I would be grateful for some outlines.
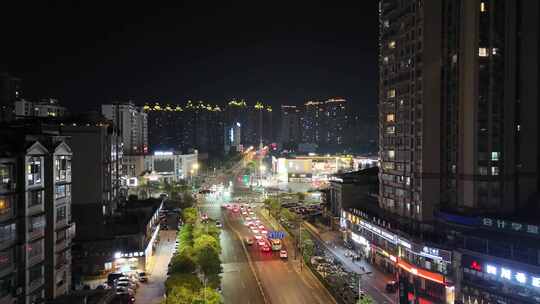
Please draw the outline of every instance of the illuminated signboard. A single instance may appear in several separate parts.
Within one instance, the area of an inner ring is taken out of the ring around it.
[[[537,236],[540,235],[540,227],[536,225],[532,225],[516,222],[508,221],[500,219],[496,219],[484,217],[481,221],[482,226],[498,230],[504,230],[513,232],[524,233]]]
[[[465,272],[474,273],[482,273],[484,278],[487,278],[493,280],[501,281],[534,288],[540,291],[540,274],[532,274],[516,268],[494,262],[485,262],[468,256],[463,258],[462,264],[465,269]]]
[[[155,151],[154,154],[156,156],[172,156],[173,154],[173,152],[169,151]]]

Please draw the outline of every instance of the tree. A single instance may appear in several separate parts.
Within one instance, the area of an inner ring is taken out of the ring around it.
[[[205,234],[204,234],[194,239],[194,246],[193,246],[196,253],[199,251],[203,250],[206,248],[211,248],[214,250],[218,253],[220,253],[221,249],[217,239],[209,235]]]
[[[184,208],[188,207],[192,207],[194,205],[195,201],[195,200],[192,195],[189,191],[184,191],[182,197],[182,204],[187,207],[184,207]]]
[[[288,209],[284,208],[282,208],[280,212],[280,216],[286,220],[291,223],[291,222],[295,222],[299,219],[298,218],[296,214],[297,213],[292,212]]]
[[[209,235],[213,237],[217,240],[219,240],[219,236],[221,232],[219,228],[218,229],[212,221],[208,221],[208,223],[198,223],[195,227],[193,234],[194,239],[196,239],[201,236],[207,234],[205,235]]]
[[[364,295],[358,300],[357,304],[374,304],[376,303],[371,297],[367,295]]]
[[[299,202],[304,202],[306,197],[306,194],[302,192],[299,192],[297,193],[298,199]]]
[[[172,288],[167,292],[167,298],[161,303],[164,304],[189,304],[193,303],[194,293],[193,291],[183,286],[176,286]]]
[[[274,217],[275,217],[279,214],[281,207],[280,202],[273,198],[269,198],[264,200],[263,203],[265,206]]]
[[[204,247],[198,249],[200,250],[195,250],[195,256],[198,263],[202,271],[207,277],[212,275],[216,275],[222,271],[220,258],[219,257],[219,253],[213,248],[209,246]]]
[[[198,293],[194,296],[193,301],[194,304],[222,304],[220,294],[213,289],[209,288],[201,288]]]
[[[191,253],[189,249],[184,249],[183,251],[178,254],[174,255],[171,260],[171,271],[173,274],[176,273],[193,273],[196,269],[197,266],[194,259],[190,254]]]
[[[198,291],[202,286],[200,279],[194,274],[188,273],[174,273],[165,281],[165,286],[168,294],[169,293],[176,288],[181,287],[187,288],[189,291],[194,292]]]
[[[193,224],[197,221],[198,215],[197,216],[197,211],[195,208],[191,207],[192,208],[187,208],[183,210],[182,214],[182,218],[185,224]]]

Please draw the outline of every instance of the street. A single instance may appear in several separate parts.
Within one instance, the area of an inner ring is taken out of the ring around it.
[[[236,198],[235,193],[238,189],[235,180],[230,179],[233,185],[230,195],[215,197],[211,195],[205,196],[199,203],[202,212],[207,213],[209,217],[220,220],[223,224],[223,230],[221,235],[222,257],[224,271],[222,283],[224,299],[225,303],[292,303],[336,303],[324,287],[308,269],[300,270],[299,263],[290,256],[288,260],[281,260],[276,252],[272,253],[262,253],[257,245],[248,246],[244,245],[244,239],[252,234],[242,222],[241,218],[237,215],[227,211],[222,205],[230,202]],[[269,224],[263,221],[265,225]]]
[[[167,270],[168,264],[172,256],[174,244],[176,239],[176,231],[172,230],[160,231],[160,241],[153,258],[151,270],[148,272],[149,278],[147,283],[141,283],[136,295],[136,303],[155,304],[160,302],[164,298],[165,290],[164,283],[167,277]]]

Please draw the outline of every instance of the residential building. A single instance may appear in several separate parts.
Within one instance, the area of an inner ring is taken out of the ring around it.
[[[123,153],[127,155],[143,155],[148,153],[148,128],[147,115],[141,107],[136,106],[131,102],[126,103],[121,103],[105,104],[101,106],[102,115],[109,120],[113,121],[114,124],[117,129],[121,139]]]
[[[73,154],[65,136],[61,136],[58,127],[32,122],[21,121],[15,124],[2,126],[0,140],[0,173],[2,177],[0,181],[0,197],[2,236],[0,244],[2,260],[0,275],[2,290],[0,296],[0,303],[37,303],[46,299],[50,300],[69,293],[71,284],[71,240],[74,234],[74,226],[71,220],[71,160]]]
[[[121,193],[121,185],[120,178],[125,174],[121,171],[122,153],[120,149],[120,139],[111,121],[107,120],[98,113],[93,113],[74,117],[71,123],[66,122],[60,128],[62,134],[69,136],[68,143],[76,157],[72,161],[73,180],[72,195],[72,209],[73,219],[79,229],[75,240],[83,240],[92,239],[104,233],[104,228],[103,224],[106,218],[114,213],[121,198],[126,197],[125,193]]]
[[[296,106],[286,105],[281,105],[281,120],[280,137],[279,141],[284,145],[290,143],[301,143],[301,132],[302,130],[300,125],[301,119],[301,108]]]
[[[158,103],[146,104],[143,108],[148,117],[148,127],[149,149],[150,152],[161,151],[168,151],[172,150],[177,151],[182,151],[185,146],[183,142],[184,138],[184,122],[183,113],[184,109],[178,105],[172,105],[168,104],[164,105]]]
[[[324,110],[323,107],[324,103],[317,101],[309,101],[304,104],[304,108],[303,115],[301,119],[302,135],[302,142],[305,143],[317,143],[317,144],[321,142],[322,120]]]
[[[68,111],[65,107],[60,105],[58,99],[49,98],[47,99],[43,99],[38,102],[34,102],[28,101],[24,99],[20,99],[14,102],[15,114],[16,118],[41,117],[59,118],[68,115]]]
[[[519,242],[508,234],[492,234],[473,228],[463,229],[463,222],[474,228],[474,220],[487,218],[492,228],[509,225],[509,219],[516,219],[515,227],[537,227],[539,151],[538,145],[539,31],[539,5],[537,1],[404,1],[382,0],[380,4],[380,21],[379,146],[381,162],[378,220],[374,223],[373,216],[364,210],[356,210],[357,222],[375,233],[379,229],[379,236],[386,240],[393,233],[397,251],[387,247],[385,251],[395,258],[400,278],[409,292],[413,289],[416,298],[448,299],[448,292],[453,288],[455,296],[465,303],[497,302],[502,299],[507,302],[524,303],[537,296],[540,287],[522,281],[533,282],[538,275],[537,264],[531,257],[537,253],[535,241],[523,239]],[[452,268],[459,271],[451,272],[434,260],[446,260],[439,254],[449,246],[459,249],[453,253]],[[427,250],[413,250],[414,255],[408,256],[406,246],[424,243]],[[496,261],[513,269],[494,268],[487,260]],[[428,281],[433,286],[417,293],[419,287],[427,286]],[[505,282],[497,288],[492,288],[494,281]],[[448,224],[457,219],[461,221],[459,225]],[[528,296],[516,298],[520,292]],[[471,256],[483,258],[471,261]],[[513,280],[519,273],[520,281]],[[489,280],[477,280],[482,276]]]
[[[236,122],[231,125],[225,128],[224,129],[224,152],[228,154],[231,150],[240,152],[242,150],[242,146],[243,142],[241,141],[243,130],[241,122]]]
[[[324,102],[324,106],[323,121],[321,131],[321,139],[322,143],[331,146],[339,146],[346,143],[346,138],[345,133],[348,119],[348,115],[346,107],[346,100],[342,98],[330,98]]]

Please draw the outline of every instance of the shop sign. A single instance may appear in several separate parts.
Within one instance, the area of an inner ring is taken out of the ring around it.
[[[140,251],[142,252],[132,252],[128,253],[118,252],[115,253],[114,256],[115,259],[124,258],[138,257],[142,257],[144,256],[144,252]]]
[[[449,251],[437,248],[430,247],[417,244],[414,244],[412,251],[414,253],[421,256],[437,260],[443,260],[447,262],[451,262],[451,252]]]
[[[503,230],[508,231],[528,234],[538,236],[540,235],[540,227],[536,225],[532,225],[516,222],[499,219],[489,218],[484,216],[481,220],[481,224],[482,226],[498,230]]]
[[[472,259],[467,267],[475,271],[480,272],[487,274],[489,278],[500,281],[505,281],[516,284],[528,286],[540,289],[540,275],[536,274],[531,274],[524,271],[514,269],[505,265],[500,265],[493,263],[486,263]]]

